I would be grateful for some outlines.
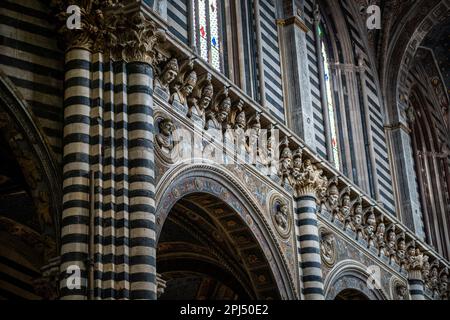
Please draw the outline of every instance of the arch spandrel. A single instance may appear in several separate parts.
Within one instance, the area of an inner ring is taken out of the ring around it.
[[[295,239],[293,232],[288,240],[283,240],[278,235],[266,210],[261,207],[251,194],[239,181],[233,174],[226,170],[203,164],[193,165],[179,165],[166,172],[156,189],[156,226],[157,240],[160,236],[163,226],[172,208],[178,201],[186,196],[196,194],[204,194],[212,196],[226,203],[240,218],[251,231],[268,261],[282,299],[291,299],[298,298],[298,284],[295,280],[297,276],[296,271]]]

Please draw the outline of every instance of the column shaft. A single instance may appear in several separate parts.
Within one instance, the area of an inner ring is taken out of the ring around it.
[[[324,300],[323,283],[323,279],[321,265],[320,247],[316,209],[316,197],[313,195],[304,195],[296,198],[297,210],[297,219],[296,223],[297,227],[298,246],[298,250],[303,283],[303,293],[306,300]]]
[[[128,79],[128,127],[129,161],[130,241],[130,293],[131,299],[156,299],[156,276],[155,219],[155,186],[153,134],[152,82],[153,71],[150,65],[145,63],[132,62],[127,65]]]
[[[424,291],[424,283],[422,277],[421,271],[419,270],[413,270],[409,271],[409,276],[408,281],[410,294],[412,300],[425,300]]]
[[[91,79],[91,54],[88,50],[76,48],[69,50],[66,54],[65,90],[64,97],[64,114],[63,185],[63,207],[61,237],[61,264],[60,269],[61,275],[60,290],[62,299],[85,299],[87,295],[87,267],[86,263],[88,258],[88,228],[90,201],[89,196],[90,148],[90,123],[91,101],[90,97]],[[81,278],[76,279],[78,274]]]

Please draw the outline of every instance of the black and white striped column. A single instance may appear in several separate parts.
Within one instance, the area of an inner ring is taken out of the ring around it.
[[[104,61],[102,53],[92,53],[85,49],[71,49],[66,56],[66,82],[64,120],[64,178],[62,232],[61,295],[63,299],[156,299],[155,240],[155,230],[153,122],[152,92],[153,74],[152,68],[148,63],[116,61]],[[72,287],[78,283],[80,287]]]
[[[408,282],[410,295],[412,300],[425,300],[424,291],[424,283],[421,270],[410,270],[408,273]]]
[[[315,194],[313,192],[300,195],[296,198],[296,203],[297,207],[296,212],[296,222],[297,234],[298,252],[303,283],[303,293],[306,300],[324,300],[323,279],[321,265],[320,246],[318,230],[318,222],[316,212],[317,207]]]
[[[90,216],[88,229],[90,233],[89,238],[88,250],[90,258],[90,269],[88,269],[88,288],[87,295],[88,299],[96,299],[102,297],[102,278],[103,268],[101,256],[103,249],[102,237],[103,233],[102,223],[103,211],[103,195],[104,185],[103,168],[104,124],[104,69],[103,54],[98,52],[91,55],[91,101],[90,124],[90,168],[91,178],[89,182],[92,192],[90,202]]]
[[[154,145],[154,132],[152,91],[153,75],[152,67],[148,63],[132,62],[127,64],[128,84],[128,106],[129,182],[130,256],[130,299],[156,299],[157,295],[156,273],[155,198]]]
[[[90,97],[91,79],[91,54],[87,49],[75,48],[67,51],[65,63],[66,68],[65,79],[64,108],[64,118],[63,181],[63,207],[61,231],[61,264],[60,269],[61,275],[60,290],[62,299],[85,299],[87,295],[87,276],[88,238],[90,203],[89,175],[90,171],[90,123],[91,101]]]

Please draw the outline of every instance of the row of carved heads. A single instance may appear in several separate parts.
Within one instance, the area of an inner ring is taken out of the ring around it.
[[[250,114],[244,110],[245,103],[240,99],[232,101],[228,87],[213,87],[211,74],[206,72],[199,76],[195,68],[194,59],[186,59],[180,63],[176,58],[172,58],[167,61],[160,63],[156,68],[156,74],[154,82],[155,91],[160,97],[179,109],[186,110],[187,116],[192,119],[201,122],[206,130],[213,129],[220,130],[226,135],[226,129],[234,129],[234,144],[250,152],[253,146],[259,137],[261,130],[260,115],[254,111]],[[302,150],[298,149],[293,153],[289,146],[289,139],[285,136],[285,140],[281,143],[280,158],[278,174],[284,184],[289,184],[299,195],[307,193],[322,197],[326,191],[327,179],[322,170],[308,158],[303,159]],[[268,165],[274,155],[275,142],[271,144],[273,137],[268,137],[266,146],[257,149],[257,156],[261,163]],[[244,136],[247,131],[252,133],[248,136]]]
[[[394,223],[387,221],[384,216],[376,213],[373,205],[364,207],[362,197],[358,196],[352,198],[350,188],[338,189],[337,179],[328,180],[321,168],[308,157],[304,156],[301,147],[293,151],[290,147],[289,138],[285,137],[280,146],[280,153],[279,164],[277,173],[283,184],[292,187],[296,195],[313,194],[331,213],[333,221],[340,221],[346,231],[349,227],[353,231],[357,239],[366,239],[368,247],[377,247],[380,256],[384,255],[406,270],[421,268],[425,282],[429,288],[443,297],[447,296],[447,269],[439,267],[439,263],[435,261],[435,266],[431,268],[428,255],[421,253],[419,248],[412,242],[407,243],[407,238],[404,232],[397,229]],[[238,132],[253,129],[256,134],[261,130],[260,116],[255,112],[250,116],[244,109],[244,104],[242,100],[232,101],[228,87],[214,87],[211,74],[207,72],[200,73],[195,68],[194,59],[186,59],[180,62],[175,57],[162,61],[154,68],[156,72],[154,87],[162,92],[162,97],[172,105],[176,104],[182,106],[189,118],[198,119],[203,123],[206,130],[211,129],[221,130],[225,134],[226,129],[231,128]],[[168,127],[173,126],[168,119],[160,125]],[[246,137],[243,145],[248,149],[250,143]],[[274,152],[268,144],[268,152]],[[165,135],[169,137],[169,130]],[[162,144],[168,145],[162,140]]]
[[[365,240],[368,248],[372,247],[376,248],[380,257],[384,256],[389,259],[390,263],[395,263],[403,269],[407,271],[420,271],[426,285],[434,294],[438,294],[444,299],[448,299],[448,269],[440,264],[436,258],[431,264],[430,261],[431,257],[423,252],[413,239],[408,239],[406,233],[398,228],[394,222],[390,221],[382,214],[376,214],[373,205],[364,206],[362,196],[356,196],[352,198],[350,187],[345,187],[340,191],[338,187],[338,178],[333,178],[328,182],[324,197],[323,197],[320,210],[326,210],[330,215],[332,222],[342,226],[345,232],[348,229],[352,230],[357,240]]]
[[[194,68],[194,59],[186,59],[180,65],[176,58],[172,58],[167,61],[163,61],[160,65],[156,66],[156,76],[154,82],[154,86],[156,90],[162,97],[165,100],[171,104],[177,104],[187,111],[187,116],[190,118],[200,119],[204,124],[206,129],[213,127],[216,129],[226,128],[232,107],[232,102],[229,96],[229,91],[226,86],[214,94],[214,88],[212,84],[212,77],[210,73],[205,73],[199,76]]]
[[[181,112],[186,111],[186,116],[207,130],[214,129],[223,133],[224,141],[232,140],[237,148],[242,148],[243,152],[250,152],[258,143],[261,131],[260,114],[255,111],[245,110],[245,103],[240,99],[232,99],[230,87],[224,86],[214,88],[211,74],[207,72],[201,74],[195,70],[195,64],[193,59],[186,59],[180,63],[175,57],[159,63],[155,68],[154,90],[157,95]],[[267,153],[270,148],[268,144],[266,148],[257,147],[257,155],[261,163],[267,163],[267,159],[272,155]]]

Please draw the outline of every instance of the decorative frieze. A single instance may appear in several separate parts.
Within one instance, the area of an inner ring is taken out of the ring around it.
[[[300,144],[283,125],[277,123],[276,127],[278,131],[280,140],[275,142],[275,147],[271,143],[272,134],[267,138],[268,144],[266,149],[261,148],[257,150],[263,160],[265,156],[273,161],[277,155],[277,170],[271,172],[275,174],[274,179],[287,189],[292,191],[294,197],[309,194],[314,195],[319,205],[319,212],[328,213],[332,222],[342,227],[343,232],[350,232],[356,240],[365,242],[368,250],[375,249],[379,258],[383,261],[390,261],[390,264],[399,266],[399,270],[405,269],[408,256],[405,245],[415,239],[417,247],[431,260],[443,261],[432,249],[422,243],[393,217],[329,166],[316,158],[308,148]],[[270,133],[274,122],[267,113],[259,111],[258,107],[253,105],[245,96],[224,79],[212,75],[213,73],[195,60],[188,58],[196,75],[201,74],[192,91],[187,97],[188,107],[185,112],[186,117],[200,121],[204,126],[205,130],[217,130],[222,133],[222,141],[230,139],[228,129],[234,129],[234,133],[231,137],[235,144],[236,154],[243,153],[248,155],[249,149],[249,135],[244,134],[252,129],[252,124],[247,119],[256,119],[257,114],[259,119],[255,123],[255,131],[266,129]],[[198,102],[205,98],[204,107],[199,107]],[[265,166],[269,167],[272,161],[261,161]],[[447,267],[446,263],[440,262],[440,269]],[[171,91],[172,96],[175,89],[173,85]]]
[[[65,12],[68,4],[78,4],[82,10],[82,30],[68,30],[64,26],[61,31],[66,37],[69,48],[79,47],[95,52],[103,52],[113,59],[120,59],[128,62],[137,61],[151,64],[155,70],[155,93],[171,107],[208,131],[218,133],[214,138],[220,140],[233,140],[237,146],[242,146],[243,153],[248,155],[256,150],[257,159],[266,169],[276,163],[277,170],[270,171],[274,180],[278,181],[297,198],[307,195],[311,195],[320,206],[320,213],[329,214],[331,221],[353,236],[357,242],[365,242],[368,250],[375,249],[381,259],[385,258],[401,268],[410,268],[411,264],[408,259],[414,256],[406,251],[406,245],[416,240],[415,245],[423,253],[424,269],[426,270],[428,260],[437,265],[437,283],[434,269],[430,266],[428,281],[435,291],[444,291],[445,270],[449,265],[430,248],[421,242],[380,206],[372,202],[366,195],[327,164],[320,161],[311,150],[304,146],[294,134],[282,124],[277,121],[229,81],[214,71],[209,69],[203,61],[192,58],[193,53],[176,41],[168,38],[164,45],[165,33],[155,22],[148,19],[140,13],[125,13],[119,1],[85,0],[81,4],[76,1],[58,1],[61,11]],[[171,138],[173,128],[169,119],[158,123],[159,132],[156,138],[157,147],[162,151],[169,152],[174,148]],[[272,131],[276,123],[282,143],[278,149],[279,141],[273,141],[274,135],[270,134],[267,148],[262,148],[256,143],[262,130]],[[228,132],[230,128],[235,129],[233,136]],[[67,14],[63,13],[60,18],[67,18]],[[277,223],[283,224],[280,215]],[[168,52],[177,52],[172,57]]]

